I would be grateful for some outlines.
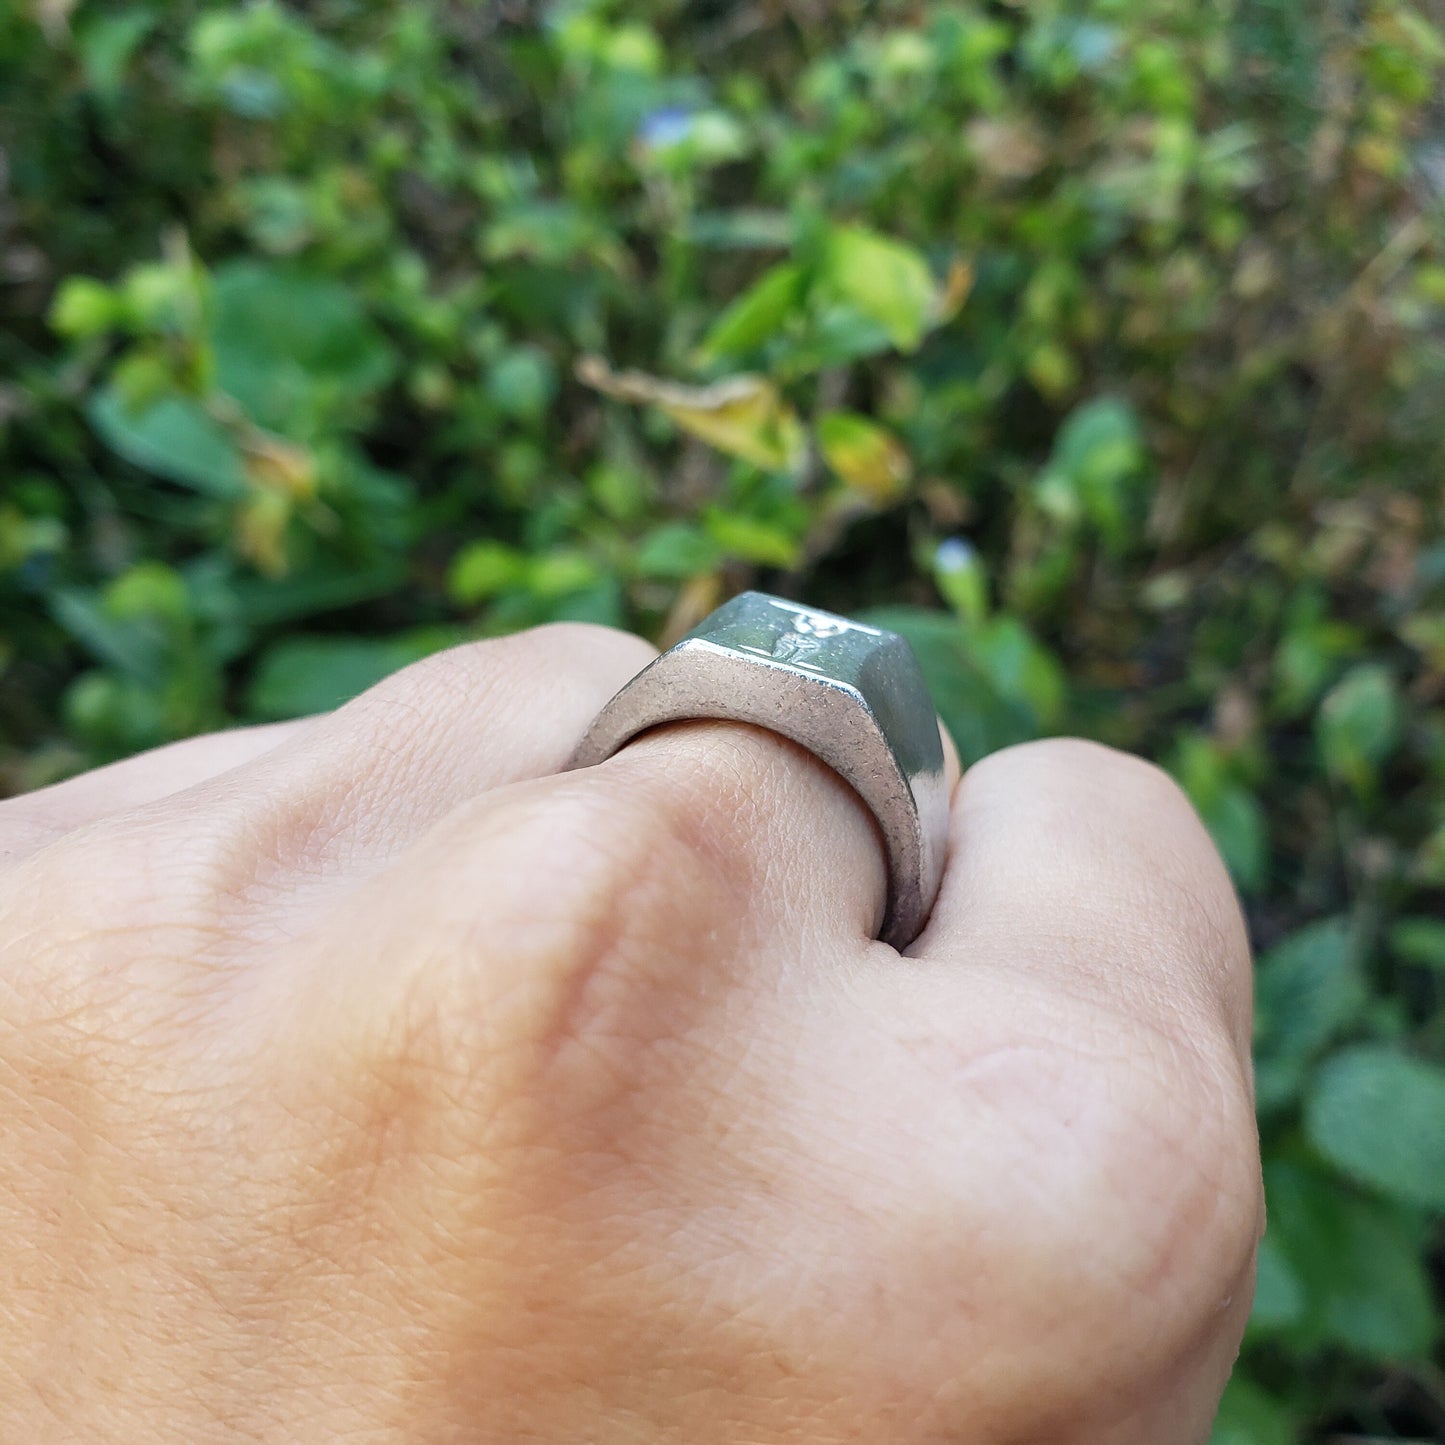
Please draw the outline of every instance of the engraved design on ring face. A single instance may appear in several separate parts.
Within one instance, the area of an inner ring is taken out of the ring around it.
[[[828,641],[852,631],[872,637],[882,636],[879,630],[841,617],[817,612],[803,606],[769,598],[769,602],[776,609],[787,614],[787,623],[774,639],[771,649],[742,644],[742,650],[812,672],[826,675],[830,670],[815,661]]]
[[[790,627],[798,633],[823,638],[835,637],[851,631],[878,638],[883,634],[877,629],[846,618],[817,612],[800,604],[794,604],[775,598],[768,598],[769,603],[775,608],[790,615]]]

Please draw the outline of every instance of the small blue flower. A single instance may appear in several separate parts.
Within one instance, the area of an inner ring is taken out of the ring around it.
[[[646,116],[639,125],[636,139],[647,149],[659,149],[674,146],[687,140],[692,132],[694,123],[694,113],[686,108],[675,106],[658,109]]]
[[[936,550],[934,560],[935,569],[940,573],[947,574],[961,572],[975,565],[977,558],[976,550],[970,542],[962,537],[954,536],[941,541]]]
[[[1120,50],[1120,39],[1118,31],[1113,26],[1089,21],[1080,21],[1072,26],[1068,45],[1081,69],[1087,72],[1096,72],[1104,68]]]

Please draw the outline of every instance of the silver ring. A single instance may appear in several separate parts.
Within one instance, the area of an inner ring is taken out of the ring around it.
[[[704,718],[742,721],[782,734],[814,754],[852,786],[877,820],[888,857],[888,899],[879,937],[901,951],[920,933],[934,902],[942,872],[948,820],[948,798],[938,720],[919,665],[910,645],[897,634],[761,593],[748,592],[725,604],[627,683],[599,712],[567,765],[574,769],[601,763],[642,732],[665,723]]]

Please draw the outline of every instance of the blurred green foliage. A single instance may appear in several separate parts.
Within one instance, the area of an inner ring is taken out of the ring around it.
[[[439,645],[559,617],[592,618],[672,638],[731,590],[754,584],[882,618],[914,638],[965,757],[1045,732],[1079,731],[1160,759],[1188,789],[1233,870],[1260,950],[1256,1062],[1270,1209],[1254,1321],[1215,1438],[1230,1444],[1445,1437],[1440,1223],[1445,1203],[1445,559],[1445,258],[1442,16],[1424,0],[1081,0],[1077,3],[703,3],[114,0],[0,3],[0,764],[11,789],[205,728],[323,708]]]

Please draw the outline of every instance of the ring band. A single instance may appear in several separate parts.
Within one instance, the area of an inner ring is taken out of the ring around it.
[[[570,769],[600,764],[642,732],[665,723],[701,718],[742,721],[779,733],[807,749],[851,785],[875,817],[884,841],[888,860],[888,896],[880,937],[898,950],[906,947],[922,930],[939,888],[947,833],[948,797],[937,717],[917,658],[900,635],[761,593],[747,592],[723,605],[627,683],[599,712],[568,763]]]

